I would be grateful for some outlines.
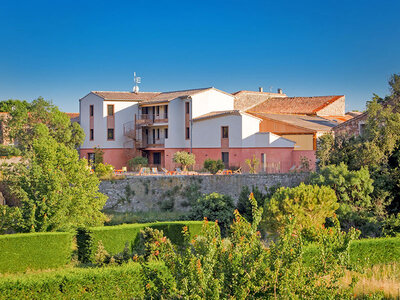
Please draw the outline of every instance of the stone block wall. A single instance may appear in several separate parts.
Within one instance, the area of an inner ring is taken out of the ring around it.
[[[231,196],[236,202],[241,191],[244,186],[256,186],[262,191],[270,187],[278,185],[289,187],[296,186],[302,182],[306,181],[308,177],[309,173],[289,173],[285,174],[249,174],[233,175],[179,176],[133,176],[122,180],[106,181],[102,181],[100,185],[100,192],[106,194],[109,198],[104,209],[110,209],[119,212],[133,212],[154,210],[159,211],[167,210],[184,211],[188,210],[191,204],[199,195],[215,192]]]

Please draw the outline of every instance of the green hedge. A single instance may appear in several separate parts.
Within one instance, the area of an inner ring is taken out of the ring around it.
[[[7,278],[0,278],[0,299],[143,299],[145,295],[145,283],[142,276],[142,267],[136,263],[131,263],[123,266],[100,268],[79,269],[55,271],[48,273],[15,276]],[[149,265],[150,270],[163,274],[167,284],[173,284],[173,279],[165,266],[161,263],[153,263]]]
[[[78,251],[79,261],[86,262],[92,260],[93,256],[97,249],[98,243],[101,240],[105,248],[110,253],[115,254],[123,251],[126,243],[128,242],[130,247],[134,245],[136,240],[139,236],[140,231],[146,227],[150,227],[155,229],[162,230],[164,233],[174,244],[179,245],[183,242],[182,228],[187,225],[190,235],[193,236],[199,234],[203,223],[202,221],[186,221],[178,222],[162,222],[138,224],[128,224],[113,226],[107,226],[90,228],[89,230],[79,230],[77,235]]]
[[[63,266],[69,262],[71,257],[73,233],[29,233],[25,234],[0,235],[0,273],[17,272],[29,269],[45,269]]]
[[[368,267],[379,264],[385,264],[393,262],[400,262],[400,238],[393,237],[395,238],[386,238],[364,239],[352,241],[350,244],[350,249],[349,253],[350,257],[350,261],[353,266],[360,267]],[[304,250],[304,259],[306,263],[311,262],[315,259],[319,252],[317,246],[311,245]]]
[[[371,266],[377,264],[384,264],[394,262],[400,262],[400,238],[393,237],[395,238],[385,238],[365,239],[353,241],[350,245],[350,259],[352,263],[358,266]]]

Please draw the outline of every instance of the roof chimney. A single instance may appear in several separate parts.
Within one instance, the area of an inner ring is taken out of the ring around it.
[[[263,87],[259,87],[259,92],[263,92]]]
[[[277,89],[278,94],[283,94],[283,90],[280,88]]]

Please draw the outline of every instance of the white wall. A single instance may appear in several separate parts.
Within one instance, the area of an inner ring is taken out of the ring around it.
[[[93,148],[97,146],[101,148],[124,148],[124,143],[130,140],[124,136],[123,125],[128,122],[134,121],[134,115],[138,113],[138,107],[137,102],[129,101],[105,101],[100,97],[91,93],[80,100],[80,119],[81,125],[86,135],[85,140],[81,148]],[[107,105],[112,104],[114,105],[114,117],[115,121],[114,134],[114,141],[107,141]],[[90,142],[90,122],[89,109],[90,105],[94,105],[94,140]]]
[[[243,138],[242,146],[243,144],[243,148],[251,147],[252,148],[281,147],[290,147],[290,148],[294,147],[295,143],[294,141],[291,141],[269,132],[258,132],[248,137],[244,139]]]
[[[229,126],[229,147],[242,147],[242,116],[238,115],[227,115],[219,117],[201,120],[193,122],[193,148],[221,148],[221,126]]]
[[[182,99],[178,98],[169,102],[168,113],[168,139],[165,139],[165,148],[181,148],[185,146],[185,121],[184,102]]]
[[[232,110],[234,109],[234,97],[218,91],[212,89],[192,96],[192,118],[195,118],[204,114],[215,111]]]

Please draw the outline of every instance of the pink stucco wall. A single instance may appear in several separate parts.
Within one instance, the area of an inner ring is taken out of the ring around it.
[[[111,149],[101,149],[104,153],[104,162],[113,165],[115,169],[120,169],[125,166],[127,166],[127,162],[129,159],[128,149],[118,148],[113,148]],[[93,153],[95,149],[80,149],[80,157],[83,158],[88,158],[88,153]]]

